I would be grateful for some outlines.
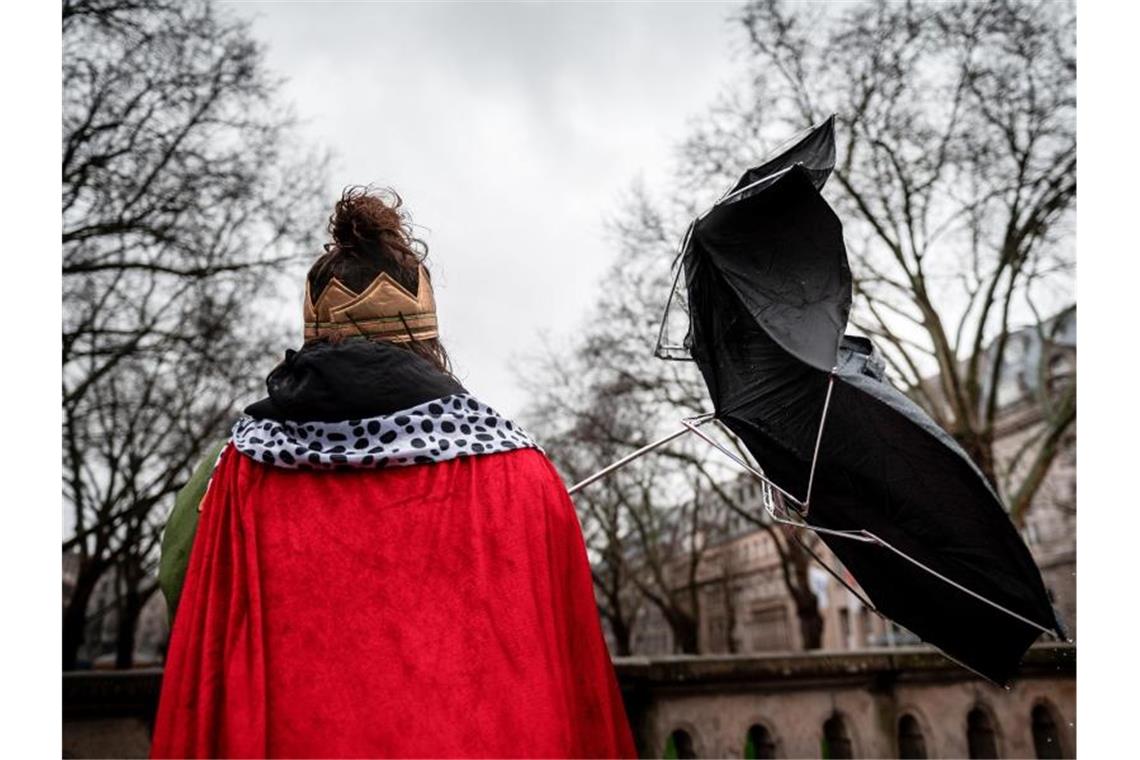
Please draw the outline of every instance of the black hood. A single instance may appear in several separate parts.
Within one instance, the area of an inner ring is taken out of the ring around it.
[[[442,397],[467,393],[461,384],[426,360],[408,350],[389,343],[357,338],[335,343],[317,341],[306,344],[299,350],[287,350],[283,361],[271,371],[266,380],[268,396],[248,406],[244,413],[256,419],[303,422],[331,422],[388,415]]]

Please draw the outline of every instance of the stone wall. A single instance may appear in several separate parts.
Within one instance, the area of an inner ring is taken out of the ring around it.
[[[618,659],[614,662],[642,757],[663,757],[670,734],[679,729],[687,732],[698,757],[742,757],[749,727],[763,725],[774,740],[776,757],[821,757],[822,724],[837,713],[843,718],[855,757],[897,757],[896,732],[899,719],[908,713],[918,720],[929,757],[968,757],[966,715],[979,706],[992,719],[1000,757],[1036,757],[1030,717],[1035,706],[1044,705],[1056,718],[1060,757],[1074,756],[1076,652],[1072,645],[1038,645],[1026,656],[1021,675],[1009,690],[987,684],[930,649],[918,647],[836,653],[791,653],[762,655],[635,657]],[[119,672],[82,672],[63,675],[63,745],[65,757],[145,757],[149,747],[149,734],[161,682],[160,669]]]
[[[967,717],[972,709],[981,708],[993,724],[999,757],[1037,757],[1031,718],[1035,706],[1043,705],[1055,720],[1059,744],[1057,756],[1072,757],[1075,750],[1075,649],[1070,645],[1038,645],[1026,657],[1021,676],[1007,689],[991,685],[925,647],[838,653],[824,652],[780,655],[637,657],[615,660],[642,757],[664,757],[669,736],[679,729],[686,733],[696,757],[742,757],[750,727],[762,725],[775,744],[775,757],[820,757],[824,722],[836,714],[842,717],[854,757],[898,758],[897,731],[901,717],[911,715],[918,721],[928,757],[968,758]]]
[[[64,758],[143,758],[149,755],[151,729],[161,686],[162,669],[137,669],[126,671],[84,671],[64,673],[62,688],[63,718],[63,734],[62,749]]]

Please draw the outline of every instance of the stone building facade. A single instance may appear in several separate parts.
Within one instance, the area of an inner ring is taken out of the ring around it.
[[[1071,381],[1076,374],[1076,312],[1074,307],[1046,321],[1038,328],[1029,328],[1013,333],[1006,351],[1006,369],[1002,373],[1003,381],[997,390],[1000,412],[995,427],[994,454],[999,466],[998,479],[1016,481],[1023,477],[1030,464],[1020,455],[1026,445],[1034,443],[1043,433],[1045,426],[1043,411],[1053,411],[1040,400],[1054,395],[1050,386]],[[1073,429],[1059,441],[1057,453],[1024,520],[1022,535],[1039,566],[1046,586],[1072,637],[1077,637],[1076,569],[1077,452],[1076,433]]]
[[[728,522],[727,537],[703,547],[696,577],[700,595],[699,630],[698,638],[700,654],[740,654],[795,651],[805,649],[794,602],[787,590],[774,535],[735,515]],[[810,584],[816,594],[823,623],[822,649],[839,651],[916,643],[914,637],[876,615],[826,570],[814,565],[808,568]],[[650,603],[639,606],[631,637],[631,651],[636,655],[667,655],[677,653],[671,630],[659,609]],[[755,514],[763,513],[758,485],[752,478],[741,478],[731,486],[738,504]],[[857,585],[822,541],[811,544],[813,550],[851,585]]]
[[[684,656],[620,659],[615,662],[641,757],[678,757],[881,758],[904,757],[955,758],[977,757],[1050,758],[1075,757],[1075,648],[1067,643],[1037,646],[1026,656],[1020,677],[1006,690],[983,682],[924,646],[839,653],[824,652],[731,656]]]

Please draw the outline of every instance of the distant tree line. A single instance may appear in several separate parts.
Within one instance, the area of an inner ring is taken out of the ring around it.
[[[113,612],[117,620],[116,665],[131,665],[137,617],[156,588],[156,556],[165,514],[210,440],[222,435],[234,416],[234,404],[263,374],[280,333],[265,315],[281,275],[314,248],[324,161],[296,141],[293,116],[279,102],[278,83],[268,72],[246,24],[220,14],[206,2],[150,0],[64,0],[62,7],[63,65],[62,206],[63,502],[68,533],[62,552],[74,555],[75,580],[63,610],[63,667],[75,668],[91,617]],[[97,584],[110,575],[116,588],[114,610],[92,610],[90,601]]]

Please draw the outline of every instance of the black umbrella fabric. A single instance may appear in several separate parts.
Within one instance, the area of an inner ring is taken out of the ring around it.
[[[820,124],[791,139],[787,147],[777,151],[776,155],[758,166],[747,170],[721,201],[730,202],[748,197],[763,190],[780,177],[782,173],[794,166],[800,166],[807,171],[815,188],[821,189],[829,177],[834,167],[836,153],[834,139],[834,115]]]
[[[834,161],[832,121],[828,120],[766,166],[779,175],[767,179],[763,166],[746,173],[737,186],[691,227],[682,255],[690,318],[686,345],[705,379],[719,420],[740,438],[778,488],[788,494],[809,494],[805,519],[842,561],[879,611],[968,667],[1000,684],[1016,673],[1022,655],[1042,631],[1060,630],[1036,565],[990,485],[958,444],[913,402],[888,383],[869,340],[844,336],[851,299],[851,279],[839,220],[819,192]],[[851,532],[854,538],[828,532]]]

